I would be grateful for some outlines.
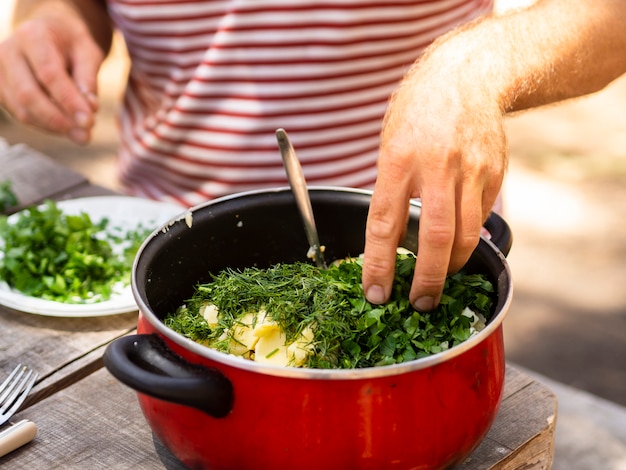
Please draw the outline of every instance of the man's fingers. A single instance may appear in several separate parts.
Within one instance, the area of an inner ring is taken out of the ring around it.
[[[26,89],[34,94],[27,99],[30,103],[41,98],[41,94],[45,95],[48,109],[53,105],[65,116],[64,130],[40,123],[49,119],[48,113],[43,118],[35,119],[35,123],[44,128],[64,133],[77,143],[86,143],[89,139],[89,134],[94,122],[94,112],[97,107],[94,102],[97,71],[102,59],[102,52],[90,41],[80,40],[73,31],[57,31],[53,28],[42,27],[41,22],[33,21],[22,24],[16,35],[16,41],[21,45],[19,49],[30,70],[30,74],[39,86]],[[78,66],[79,74],[85,84],[77,83],[74,77],[74,68]],[[89,65],[77,65],[77,59],[81,60],[90,55],[90,59],[84,59]],[[35,106],[29,110],[31,115],[35,114]],[[76,50],[85,52],[78,54]]]
[[[456,228],[453,246],[448,269],[448,273],[454,273],[460,270],[466,263],[479,242],[482,225],[486,215],[483,211],[483,186],[475,184],[470,180],[466,180],[462,188],[459,189],[456,217]]]
[[[10,60],[12,65],[11,72],[11,77],[5,77],[3,90],[3,101],[6,107],[17,120],[23,123],[36,126],[52,132],[61,133],[67,133],[72,125],[72,121],[64,113],[49,97],[41,88],[39,82],[35,79],[29,66],[21,55],[13,55]],[[11,92],[7,92],[9,88]]]
[[[32,70],[40,85],[47,93],[51,100],[55,102],[64,112],[68,118],[72,119],[76,126],[84,128],[90,127],[93,123],[93,113],[90,105],[78,88],[72,77],[67,72],[69,65],[54,47],[44,47],[40,46],[26,49],[25,53]]]
[[[420,217],[418,240],[418,248],[415,272],[410,294],[410,301],[418,311],[428,311],[433,309],[439,302],[448,271],[450,257],[455,237],[455,192],[454,181],[444,178],[437,182],[433,181],[428,192],[422,192],[422,209]]]
[[[93,112],[98,111],[97,86],[97,79],[99,70],[104,58],[103,54],[100,48],[93,43],[87,43],[83,47],[75,48],[71,56],[73,65],[72,70],[73,79],[79,90],[90,106]]]
[[[410,195],[408,185],[402,190],[403,182],[406,178],[406,171],[396,162],[390,162],[385,172],[380,172],[369,208],[366,230],[366,240],[364,253],[363,280],[364,290],[367,300],[375,304],[381,304],[387,301],[390,295],[395,272],[396,250],[399,242],[405,230],[408,216]],[[381,157],[381,164],[386,165],[385,160]]]

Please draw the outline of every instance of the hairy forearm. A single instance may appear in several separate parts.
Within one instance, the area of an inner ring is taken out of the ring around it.
[[[446,64],[449,73],[456,74],[468,91],[497,101],[503,113],[518,111],[598,91],[626,71],[626,0],[604,0],[600,2],[593,0],[540,0],[534,6],[522,11],[486,18],[473,25],[468,25],[441,39],[423,59],[424,64]]]
[[[16,2],[13,20],[14,26],[38,15],[50,12],[58,14],[68,8],[70,8],[79,13],[97,44],[98,44],[106,56],[111,46],[113,30],[112,24],[106,8],[105,0],[20,0]]]
[[[503,108],[508,111],[520,110],[598,91],[626,71],[626,16],[624,10],[626,3],[622,0],[604,0],[600,2],[593,0],[546,0],[527,11],[527,18],[520,14],[507,18],[512,24],[511,40],[508,45],[513,61],[511,78],[503,98]]]

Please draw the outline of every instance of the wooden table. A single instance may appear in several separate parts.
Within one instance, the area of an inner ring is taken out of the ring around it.
[[[153,436],[141,413],[133,391],[115,380],[102,365],[102,355],[107,343],[135,330],[137,313],[90,318],[64,318],[35,315],[19,312],[0,306],[0,377],[5,377],[19,361],[39,371],[40,378],[25,405],[13,420],[29,419],[37,424],[39,431],[34,441],[0,459],[3,468],[30,469],[180,469],[184,468]],[[549,469],[552,462],[556,416],[556,397],[547,387],[508,364],[503,401],[495,422],[487,436],[474,452],[458,469]],[[20,201],[20,206],[14,210],[52,198],[58,200],[79,197],[112,194],[108,189],[92,185],[82,176],[63,167],[25,146],[15,146],[8,149],[0,149],[0,181],[11,180],[13,188]]]

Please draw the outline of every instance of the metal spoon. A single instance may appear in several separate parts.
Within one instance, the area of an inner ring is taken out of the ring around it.
[[[305,178],[298,158],[286,132],[282,128],[276,130],[276,136],[285,168],[291,188],[294,194],[304,225],[305,232],[310,246],[310,251],[317,266],[321,268],[326,268],[326,267],[316,227],[311,203]]]

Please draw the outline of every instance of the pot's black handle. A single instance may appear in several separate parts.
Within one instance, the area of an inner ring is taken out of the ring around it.
[[[490,239],[506,257],[511,249],[512,243],[512,233],[510,227],[500,215],[492,211],[484,224],[484,228],[490,233],[491,237]]]
[[[121,382],[137,391],[159,399],[196,408],[216,418],[226,417],[232,409],[233,401],[233,388],[231,382],[218,370],[189,363],[169,349],[162,339],[155,334],[131,335],[119,338],[108,345],[103,357],[105,367]]]

